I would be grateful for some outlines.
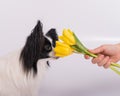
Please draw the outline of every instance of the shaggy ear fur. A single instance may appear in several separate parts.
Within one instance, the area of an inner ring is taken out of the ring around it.
[[[26,43],[22,51],[20,56],[20,60],[22,61],[24,72],[26,72],[28,74],[30,70],[34,70],[33,71],[36,75],[37,71],[37,62],[40,57],[41,52],[43,47],[44,42],[44,38],[42,28],[42,24],[39,20],[37,23],[37,24],[30,35],[31,36],[28,36]]]
[[[53,29],[53,28],[49,30],[46,34],[46,36],[50,37],[52,39],[52,43],[55,48],[55,41],[59,40],[58,39],[58,36],[56,30],[57,29]]]

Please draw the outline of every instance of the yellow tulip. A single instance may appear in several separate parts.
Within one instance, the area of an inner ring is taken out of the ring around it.
[[[66,43],[66,44],[71,45],[75,45],[76,43],[75,39],[73,35],[73,32],[69,29],[64,29],[63,32],[62,36],[59,36],[59,40],[60,39]]]
[[[73,53],[73,49],[68,45],[62,42],[56,41],[56,47],[54,48],[55,56],[62,57],[70,55]]]

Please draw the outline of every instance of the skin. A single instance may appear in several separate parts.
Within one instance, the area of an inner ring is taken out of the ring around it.
[[[97,64],[99,66],[103,66],[105,68],[109,68],[109,67],[111,63],[112,62],[116,63],[117,62],[120,60],[120,43],[118,44],[109,44],[103,45],[95,49],[91,50],[88,50],[91,52],[98,55],[98,57],[94,58],[93,57],[91,61],[93,64]],[[87,55],[83,56],[86,58],[84,59],[88,59],[91,58]]]

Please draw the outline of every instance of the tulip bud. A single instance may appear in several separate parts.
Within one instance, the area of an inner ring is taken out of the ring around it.
[[[73,32],[69,29],[64,29],[63,31],[63,35],[58,37],[60,38],[58,39],[60,39],[66,43],[66,44],[71,45],[75,45],[76,43],[75,39],[73,35]]]
[[[54,48],[55,54],[55,56],[62,57],[70,55],[73,53],[73,49],[68,45],[64,43],[57,41],[56,42],[56,47]]]

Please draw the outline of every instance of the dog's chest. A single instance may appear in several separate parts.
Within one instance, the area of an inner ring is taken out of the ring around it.
[[[38,62],[37,67],[38,71],[36,75],[37,76],[33,76],[32,71],[31,70],[31,74],[27,77],[25,73],[23,71],[21,65],[19,61],[19,51],[18,53],[11,55],[6,58],[4,58],[0,59],[0,66],[1,64],[0,71],[0,96],[37,96],[34,94],[36,94],[40,86],[41,80],[42,79],[45,72],[46,72],[47,66],[46,62],[44,61],[42,61]]]

